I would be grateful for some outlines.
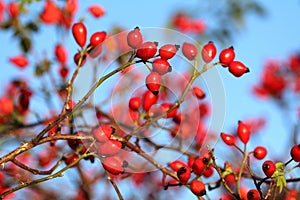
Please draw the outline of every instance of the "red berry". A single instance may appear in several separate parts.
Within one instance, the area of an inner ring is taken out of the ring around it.
[[[163,112],[167,112],[173,105],[174,104],[168,103],[164,103],[161,105]],[[174,117],[177,113],[178,108],[177,107],[175,108],[170,112],[166,115],[166,118],[170,118]]]
[[[194,60],[196,57],[198,53],[198,51],[195,45],[190,43],[184,42],[182,48],[182,52],[185,57],[189,60]]]
[[[246,67],[242,62],[238,61],[234,61],[230,63],[229,68],[229,72],[233,74],[236,77],[241,77],[244,73],[248,73],[249,72],[249,68]]]
[[[247,194],[247,199],[250,200],[259,200],[260,199],[260,195],[259,191],[255,189],[252,189],[248,191]]]
[[[20,68],[24,68],[28,66],[28,62],[29,63],[27,58],[24,56],[22,55],[18,55],[20,56],[16,56],[9,58],[9,62],[10,62],[16,66]]]
[[[145,80],[147,88],[154,94],[158,94],[160,87],[161,83],[161,79],[160,75],[156,72],[151,72],[146,78],[146,80]]]
[[[99,146],[97,150],[98,154],[105,156],[112,156],[118,153],[122,147],[122,143],[116,140],[109,140]]]
[[[257,146],[254,150],[254,157],[260,160],[262,160],[267,155],[267,151],[265,147],[261,146]]]
[[[112,134],[114,133],[115,129],[113,128],[109,125],[102,125],[98,127],[93,129],[92,132],[93,135],[96,140],[103,143],[104,142],[108,141]]]
[[[69,165],[78,159],[80,157],[76,154],[74,154],[70,156],[65,159],[65,164],[68,165]],[[78,166],[79,162],[76,163],[76,164],[71,167],[74,167]]]
[[[20,9],[19,8],[18,4],[15,2],[10,2],[8,5],[8,11],[11,17],[14,18],[18,17]]]
[[[119,157],[106,157],[103,161],[102,163],[105,170],[114,175],[118,175],[124,172],[123,165],[123,163]]]
[[[234,174],[232,173],[229,174],[224,177],[225,182],[228,186],[232,186],[236,183],[236,179]]]
[[[203,90],[199,87],[195,87],[197,86],[193,87],[193,92],[195,96],[199,99],[204,99],[205,98],[205,94]]]
[[[157,59],[155,59],[152,64],[153,70],[154,71],[160,74],[161,75],[163,75],[167,73],[172,71],[172,67],[170,66],[169,62],[163,59],[159,58]]]
[[[143,41],[143,38],[141,32],[140,34],[140,30],[137,26],[135,29],[129,32],[127,36],[127,40],[128,46],[129,46],[134,49],[135,49],[142,45]]]
[[[214,168],[212,166],[208,166],[204,172],[203,171],[203,176],[207,178],[211,176],[212,176],[213,172],[214,172]]]
[[[88,54],[91,58],[95,58],[101,54],[102,50],[102,45],[98,45],[98,46],[92,48],[88,50]]]
[[[99,5],[92,5],[90,6],[89,6],[88,10],[94,17],[98,18],[104,15],[105,14],[105,10]]]
[[[154,57],[156,53],[157,49],[157,44],[153,42],[146,42],[142,44],[138,47],[138,48],[136,52],[136,57],[137,57],[145,61],[149,59]]]
[[[132,110],[138,110],[140,108],[141,104],[141,99],[138,97],[132,97],[129,101],[129,108]]]
[[[247,144],[250,138],[250,127],[246,124],[241,121],[240,122],[239,120],[238,125],[237,133],[241,141],[245,144]]]
[[[84,24],[80,22],[73,24],[72,29],[72,33],[75,40],[80,47],[83,47],[85,45],[87,36],[87,32],[86,28]]]
[[[235,137],[233,136],[222,132],[221,135],[221,137],[224,143],[230,146],[235,144]]]
[[[262,168],[264,172],[267,177],[271,177],[274,173],[276,170],[276,166],[274,162],[270,160],[268,160],[264,162],[262,166]]]
[[[290,154],[292,158],[295,162],[300,162],[300,144],[296,144],[298,145],[294,145],[292,148],[291,147]]]
[[[206,194],[206,191],[204,183],[198,180],[193,180],[192,182],[191,180],[190,187],[191,191],[196,195],[198,196],[202,196]]]
[[[190,156],[188,158],[188,165],[191,169],[192,168],[195,158]]]
[[[232,47],[228,47],[230,48],[224,49],[222,50],[219,56],[219,61],[222,65],[223,67],[227,67],[234,61],[235,55],[234,48]]]
[[[179,48],[179,45],[167,44],[163,46],[159,49],[159,54],[161,58],[167,60],[173,57],[174,57],[174,56]]]
[[[191,177],[191,173],[189,168],[183,167],[182,167],[178,169],[177,172],[177,177],[178,177],[181,184],[186,184],[190,178]]]
[[[170,163],[168,163],[168,165],[173,171],[177,171],[181,168],[183,167],[185,168],[189,168],[187,164],[184,162],[180,160],[176,160]]]
[[[13,112],[14,108],[14,105],[11,99],[7,97],[0,97],[0,119],[4,116],[2,115],[6,116],[9,115]]]
[[[106,37],[106,32],[104,31],[100,32],[97,32],[93,33],[91,37],[90,38],[90,42],[91,46],[96,47],[104,41]]]
[[[210,62],[215,58],[217,50],[213,42],[211,41],[209,42],[205,45],[203,46],[201,54],[202,54],[202,58],[205,63],[209,63]]]
[[[158,96],[154,94],[150,91],[147,90],[144,95],[143,98],[143,108],[145,111],[149,111],[150,108],[157,102],[158,98]]]
[[[77,65],[79,65],[79,61],[80,62],[80,66],[83,66],[85,64],[86,60],[86,55],[83,55],[81,59],[81,54],[82,53],[78,52],[74,55],[74,63]]]
[[[63,45],[61,44],[57,44],[55,47],[55,54],[57,61],[61,63],[63,65],[65,65],[67,60],[67,52]]]
[[[206,167],[207,163],[207,159],[202,157],[198,158],[197,157],[194,161],[193,166],[192,168],[194,173],[199,176],[201,176],[204,171],[204,170]]]

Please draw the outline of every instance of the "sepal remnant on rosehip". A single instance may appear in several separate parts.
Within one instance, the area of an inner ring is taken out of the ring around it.
[[[206,194],[205,184],[202,182],[198,180],[193,180],[192,182],[191,180],[190,187],[190,188],[193,194],[195,194],[197,196],[202,196]]]
[[[292,158],[295,162],[300,162],[300,144],[296,144],[298,145],[294,145],[292,148],[291,147],[290,154]]]
[[[276,166],[274,162],[270,160],[268,160],[264,162],[262,166],[262,168],[266,176],[270,178],[274,173],[276,170]]]

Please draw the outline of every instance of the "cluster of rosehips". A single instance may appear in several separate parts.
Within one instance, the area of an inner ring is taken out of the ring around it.
[[[79,22],[72,25],[72,33],[75,40],[77,44],[81,47],[82,51],[78,51],[74,56],[74,61],[76,65],[81,66],[85,63],[87,55],[88,56],[92,58],[95,58],[101,54],[102,50],[102,44],[105,39],[106,39],[106,35],[107,35],[105,31],[96,32],[92,34],[89,41],[90,41],[89,45],[84,49],[85,43],[86,45],[87,35],[87,30],[85,26],[82,22]]]

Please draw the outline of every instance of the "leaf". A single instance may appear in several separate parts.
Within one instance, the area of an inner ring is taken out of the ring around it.
[[[286,185],[286,180],[284,176],[278,176],[276,180],[277,181],[276,184],[277,187],[280,187],[280,193],[281,193],[283,189]]]

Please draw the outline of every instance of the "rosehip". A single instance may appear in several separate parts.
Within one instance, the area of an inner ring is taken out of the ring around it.
[[[103,161],[102,163],[105,170],[114,175],[118,175],[124,172],[123,163],[119,157],[106,157]]]
[[[87,32],[86,28],[84,24],[80,22],[73,24],[72,29],[72,33],[75,40],[80,47],[83,47],[85,45],[87,36]]]
[[[137,26],[134,30],[130,31],[127,35],[127,40],[128,46],[129,46],[134,49],[138,48],[143,42],[143,38],[141,32],[140,34],[140,30]]]
[[[93,135],[96,140],[103,143],[104,142],[108,141],[112,134],[114,133],[115,129],[113,128],[109,125],[102,125],[98,127],[93,129],[92,132]]]
[[[228,47],[230,48],[224,49],[222,50],[219,56],[219,60],[223,67],[228,67],[230,64],[231,63],[234,61],[235,55],[234,48],[232,47]]]
[[[237,133],[241,141],[245,144],[247,144],[250,138],[250,127],[246,124],[241,121],[240,122],[239,120],[238,125]]]
[[[78,52],[74,55],[74,63],[77,65],[79,65],[79,61],[80,62],[80,66],[83,66],[85,64],[86,60],[86,55],[83,55],[81,59],[81,54],[82,53]]]
[[[14,18],[18,17],[20,11],[19,6],[16,2],[10,2],[8,5],[8,11],[11,17]]]
[[[247,194],[247,199],[250,200],[259,200],[260,199],[260,195],[259,191],[255,189],[252,189],[248,191]]]
[[[55,47],[55,54],[57,61],[61,63],[63,65],[65,65],[67,60],[67,52],[63,45],[61,44],[57,44]]]
[[[169,62],[163,59],[157,58],[159,59],[155,59],[152,64],[153,70],[154,71],[160,74],[161,75],[163,75],[167,73],[167,72],[171,72],[172,71],[172,67],[170,66]]]
[[[163,112],[167,112],[173,105],[173,104],[168,103],[164,103],[161,105]],[[166,115],[166,118],[171,118],[175,116],[177,112],[178,108],[176,106],[173,110]]]
[[[90,6],[89,6],[88,10],[94,17],[98,18],[104,15],[105,14],[105,10],[99,5],[92,5]]]
[[[158,94],[161,84],[161,79],[160,75],[156,72],[151,72],[146,78],[146,80],[145,80],[147,88],[154,94]]]
[[[207,159],[202,157],[198,158],[197,157],[194,161],[193,166],[192,168],[194,173],[199,176],[201,176],[208,163]]]
[[[24,68],[28,66],[28,62],[29,63],[27,58],[24,56],[22,55],[18,55],[20,56],[16,56],[9,58],[9,62],[10,62],[16,66],[20,68]]]
[[[203,90],[199,87],[196,87],[196,86],[192,88],[193,90],[194,95],[199,99],[201,99],[205,98],[205,94]]]
[[[104,31],[100,32],[97,32],[93,33],[91,37],[90,38],[90,42],[91,46],[96,47],[104,41],[106,37],[106,32]]]
[[[262,160],[267,155],[267,151],[265,147],[261,146],[257,146],[254,150],[254,157],[260,160]]]
[[[129,101],[129,108],[132,110],[138,110],[140,108],[141,104],[141,99],[138,97],[132,97]]]
[[[65,164],[68,165],[69,165],[77,160],[79,157],[77,154],[74,154],[70,156],[65,159]],[[78,166],[79,162],[76,163],[76,164],[71,167],[75,167]]]
[[[291,147],[290,154],[292,158],[295,162],[300,162],[300,144],[296,144],[298,145],[294,145],[292,148]]]
[[[211,176],[212,176],[213,172],[214,172],[214,168],[210,165],[210,167],[209,165],[203,173],[203,176],[207,178]]]
[[[191,173],[189,168],[183,167],[182,167],[178,169],[177,172],[177,177],[178,177],[181,184],[186,184],[190,178],[191,177]]]
[[[202,58],[205,63],[209,63],[210,62],[215,58],[217,50],[213,42],[211,41],[209,42],[205,45],[203,46],[201,54],[202,54]]]
[[[153,42],[144,42],[144,43],[140,45],[141,46],[137,49],[136,53],[136,57],[137,57],[143,60],[144,61],[148,60],[149,59],[154,57],[156,53],[157,49],[157,44]]]
[[[103,143],[99,146],[97,150],[98,154],[105,156],[112,156],[116,154],[120,151],[122,147],[122,143],[116,140],[109,140],[104,143]]]
[[[158,96],[154,94],[150,91],[149,90],[145,92],[143,98],[143,108],[145,111],[149,111],[150,108],[157,102],[158,98]]]
[[[190,156],[188,158],[188,165],[191,169],[192,168],[195,158]]]
[[[233,136],[222,132],[221,135],[221,137],[224,143],[230,146],[235,144],[235,137]]]
[[[174,56],[179,48],[180,47],[179,45],[167,44],[163,46],[159,49],[159,54],[161,58],[167,60],[173,57],[174,57]]]
[[[271,177],[274,173],[276,170],[276,166],[274,162],[270,160],[268,160],[264,162],[262,166],[262,168],[264,172],[267,177]]]
[[[90,48],[87,53],[88,53],[88,54],[91,58],[95,58],[101,54],[102,50],[102,45],[98,45],[98,46]]]
[[[249,68],[246,67],[242,62],[238,61],[234,61],[230,63],[229,68],[229,72],[233,74],[236,77],[241,77],[244,73],[248,73],[250,71]]]
[[[198,180],[193,180],[192,182],[191,180],[190,187],[191,191],[196,195],[198,196],[202,196],[206,194],[206,191],[204,183]]]
[[[190,43],[184,42],[182,48],[182,52],[185,57],[189,60],[194,60],[196,57],[198,53],[198,51],[195,45]]]
[[[180,160],[176,160],[170,163],[168,163],[168,165],[173,171],[177,171],[181,168],[183,167],[185,168],[189,168],[187,164],[184,162]]]

